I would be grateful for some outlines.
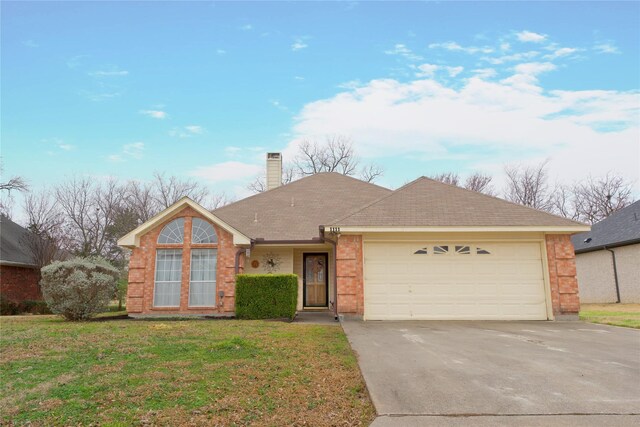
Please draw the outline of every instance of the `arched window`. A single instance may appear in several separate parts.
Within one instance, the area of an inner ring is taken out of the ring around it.
[[[196,244],[217,243],[217,236],[213,227],[210,223],[202,219],[198,218],[193,218],[192,227],[192,243]]]
[[[182,244],[184,240],[184,218],[177,218],[166,225],[162,230],[158,238],[158,244]]]

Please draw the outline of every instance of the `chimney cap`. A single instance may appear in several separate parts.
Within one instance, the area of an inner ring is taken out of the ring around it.
[[[267,158],[270,159],[280,159],[281,157],[281,153],[275,152],[271,152],[267,153]]]

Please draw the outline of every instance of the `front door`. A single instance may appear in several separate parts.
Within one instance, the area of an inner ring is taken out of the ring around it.
[[[327,264],[328,256],[325,252],[321,254],[304,254],[304,307],[328,307],[328,275]]]

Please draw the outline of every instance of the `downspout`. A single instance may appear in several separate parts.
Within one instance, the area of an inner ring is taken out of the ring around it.
[[[337,299],[338,295],[337,290],[337,241],[326,238],[323,225],[321,227],[321,233],[323,241],[327,242],[331,244],[333,249],[332,252],[332,259],[333,267],[332,271],[333,285],[333,304],[334,320],[338,321]]]
[[[620,303],[621,302],[619,286],[619,283],[617,271],[617,266],[615,253],[612,249],[608,249],[605,245],[603,249],[611,253],[613,265],[614,279],[616,291],[616,295],[617,299],[616,303]]]

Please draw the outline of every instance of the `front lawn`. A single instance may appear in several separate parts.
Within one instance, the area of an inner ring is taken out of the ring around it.
[[[581,304],[580,319],[595,323],[601,323],[605,324],[635,328],[640,329],[640,304]]]
[[[340,326],[256,321],[219,320],[152,321],[132,320],[108,320],[79,323],[66,322],[54,316],[16,316],[0,318],[0,370],[2,387],[0,397],[0,424],[65,425],[270,425],[366,425],[374,418],[374,409],[369,399],[354,356]]]

